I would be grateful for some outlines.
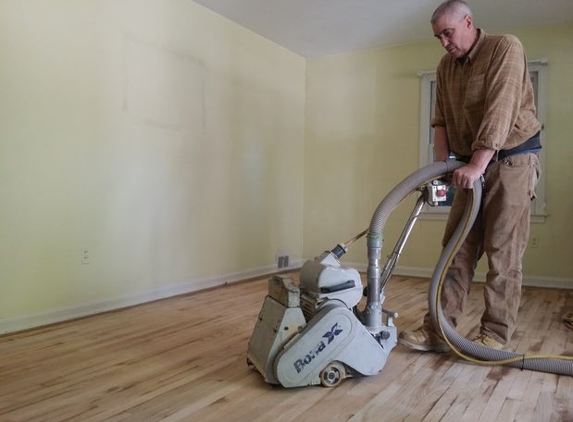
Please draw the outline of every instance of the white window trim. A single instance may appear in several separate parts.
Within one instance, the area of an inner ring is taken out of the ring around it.
[[[537,114],[542,126],[540,137],[543,148],[540,153],[540,162],[542,170],[542,175],[536,189],[537,198],[533,201],[531,209],[531,223],[544,223],[547,215],[546,208],[546,190],[544,172],[546,168],[546,149],[545,134],[547,74],[547,59],[541,59],[528,61],[529,72],[537,72]],[[422,167],[431,163],[433,159],[433,144],[429,141],[432,134],[431,122],[432,108],[432,84],[436,79],[436,71],[421,71],[417,73],[421,81],[420,101],[419,166]],[[426,205],[420,218],[428,220],[445,220],[449,211],[449,207],[433,207]]]

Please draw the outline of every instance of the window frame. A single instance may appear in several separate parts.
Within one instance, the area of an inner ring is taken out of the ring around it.
[[[528,61],[528,66],[534,88],[535,101],[537,110],[537,116],[542,125],[540,136],[541,143],[543,147],[539,155],[542,173],[536,189],[536,199],[532,201],[531,212],[531,223],[544,223],[547,215],[546,204],[546,190],[544,173],[546,160],[545,126],[546,114],[547,64],[547,59],[541,59]],[[434,159],[433,144],[433,130],[430,125],[434,112],[435,102],[436,70],[432,71],[421,71],[417,73],[420,80],[420,99],[419,168],[423,167],[432,163]],[[420,218],[430,220],[445,220],[449,212],[450,206],[439,206],[433,207],[425,204]]]

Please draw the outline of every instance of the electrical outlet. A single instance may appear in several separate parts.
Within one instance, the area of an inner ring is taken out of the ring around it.
[[[529,242],[529,247],[532,248],[538,248],[539,246],[539,237],[535,236],[531,236]]]
[[[89,248],[86,247],[81,249],[81,264],[89,264],[90,260],[90,253]]]

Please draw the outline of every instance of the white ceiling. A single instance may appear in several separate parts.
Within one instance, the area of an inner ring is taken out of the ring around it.
[[[442,0],[194,0],[194,1],[284,47],[304,57],[309,58],[369,48],[429,40],[433,38],[429,21],[433,11]],[[469,4],[472,9],[476,26],[484,28],[489,33],[509,31],[517,29],[573,22],[573,0],[469,0]]]

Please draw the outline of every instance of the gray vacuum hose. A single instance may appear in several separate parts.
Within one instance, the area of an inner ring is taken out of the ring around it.
[[[481,198],[481,183],[480,186],[474,185],[473,194],[469,197],[464,214],[451,239],[442,251],[431,280],[428,298],[429,302],[430,313],[435,326],[444,338],[454,353],[460,357],[473,363],[484,365],[506,365],[519,368],[564,375],[573,375],[573,356],[544,355],[533,355],[519,354],[509,351],[496,350],[476,344],[462,336],[452,327],[443,315],[440,301],[442,285],[448,268],[455,254],[463,242],[472,226],[475,218],[472,214],[479,206]]]
[[[432,180],[452,172],[465,164],[454,160],[436,162],[424,167],[411,174],[390,191],[378,206],[371,220],[367,237],[368,259],[369,263],[367,270],[368,292],[367,303],[363,315],[366,328],[372,333],[378,333],[382,327],[382,309],[380,301],[381,287],[380,279],[381,275],[380,258],[383,239],[382,230],[390,214],[400,203],[404,198],[419,187]]]
[[[440,301],[441,289],[447,268],[472,226],[480,207],[482,189],[481,180],[474,182],[473,194],[469,196],[466,208],[458,226],[448,244],[444,247],[432,277],[429,292],[429,308],[434,323],[454,353],[466,360],[483,365],[506,365],[514,367],[558,374],[573,375],[573,357],[550,355],[523,355],[512,352],[496,350],[475,344],[457,333],[443,316]],[[380,279],[380,256],[382,244],[382,230],[389,215],[402,200],[421,185],[452,172],[466,164],[457,161],[436,162],[413,173],[396,186],[382,201],[377,208],[371,220],[367,240],[369,263],[367,273],[368,287],[369,291],[366,308],[364,312],[364,323],[369,331],[375,333],[381,328]]]

